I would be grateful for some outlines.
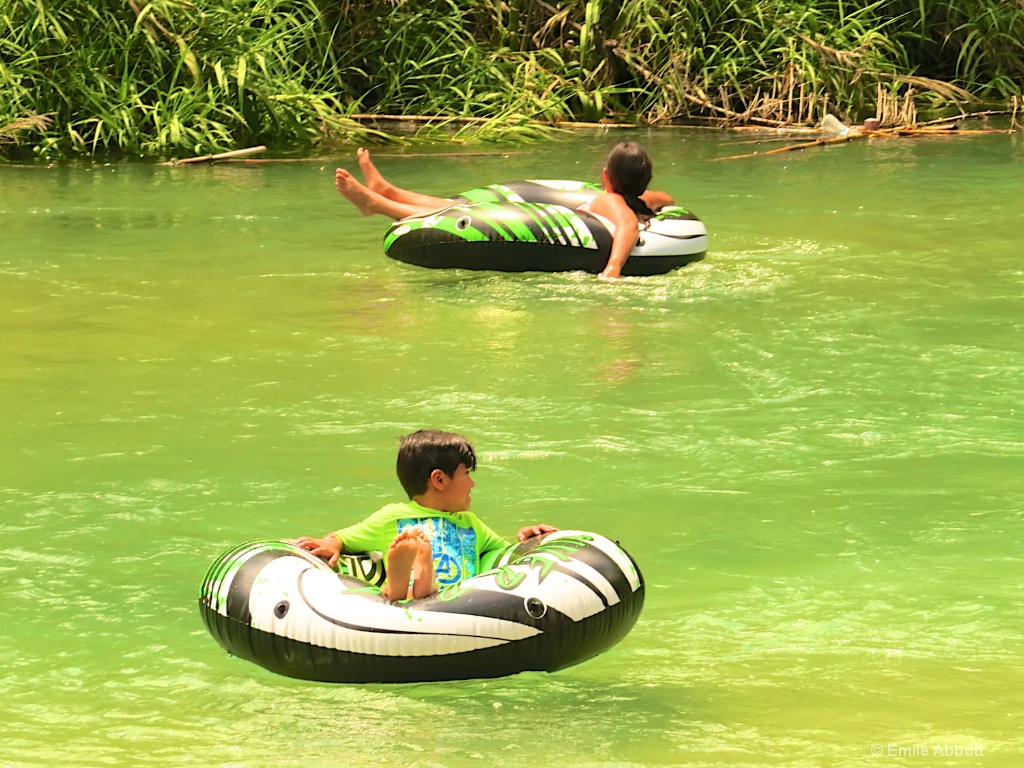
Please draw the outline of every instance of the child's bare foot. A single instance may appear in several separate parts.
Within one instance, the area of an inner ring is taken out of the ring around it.
[[[347,199],[365,216],[372,216],[376,211],[366,188],[345,169],[339,168],[336,171],[335,184],[336,188],[341,195]]]
[[[412,591],[412,598],[419,599],[428,596],[437,592],[436,578],[434,569],[432,545],[428,537],[421,530],[417,529],[417,553],[413,569],[414,580]]]
[[[429,574],[432,585],[433,577],[432,553],[429,540],[419,528],[407,528],[397,535],[387,551],[387,579],[381,593],[389,600],[401,600],[410,597],[425,596],[416,594],[416,586],[410,591],[409,584],[415,570],[421,571],[416,583],[421,580],[424,567],[422,563],[424,545],[429,559]]]
[[[385,179],[372,162],[369,151],[364,148],[357,149],[357,158],[365,179],[368,188],[386,197],[388,197],[393,185]]]

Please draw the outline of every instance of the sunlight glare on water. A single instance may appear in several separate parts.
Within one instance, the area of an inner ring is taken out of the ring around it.
[[[1019,136],[865,142],[769,157],[711,162],[752,149],[730,134],[667,131],[637,135],[655,158],[655,182],[707,222],[712,242],[707,259],[666,276],[601,283],[586,275],[433,272],[388,261],[381,249],[385,221],[358,216],[332,189],[333,168],[354,158],[173,168],[136,164],[0,167],[0,386],[3,624],[0,633],[3,765],[177,765],[694,766],[1018,765],[1020,757],[1022,469],[1021,179],[1024,148]],[[422,426],[464,431],[481,451],[473,509],[504,535],[537,521],[616,537],[637,560],[647,581],[647,605],[635,630],[615,649],[574,669],[487,681],[391,686],[334,686],[292,681],[226,655],[205,631],[195,605],[200,580],[219,552],[246,539],[321,533],[356,520],[401,494],[392,470],[397,437]],[[601,134],[482,155],[413,157],[377,150],[380,170],[398,183],[436,196],[516,178],[597,178],[604,154],[623,134]]]

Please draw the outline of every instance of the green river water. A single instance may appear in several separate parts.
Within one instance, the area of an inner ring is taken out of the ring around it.
[[[985,766],[1024,765],[1022,626],[1024,507],[1023,137],[875,141],[724,163],[710,158],[756,150],[738,135],[675,131],[640,135],[655,159],[655,183],[702,216],[712,234],[707,259],[666,276],[604,284],[584,275],[435,272],[391,262],[380,249],[386,221],[359,217],[333,190],[333,168],[352,156],[291,163],[171,167],[136,164],[0,167],[0,585],[0,766]],[[533,521],[596,531],[619,539],[640,564],[649,589],[636,629],[609,653],[563,672],[441,684],[344,686],[297,682],[228,656],[205,631],[196,606],[201,577],[219,552],[246,539],[322,534],[402,496],[393,469],[397,437],[422,426],[462,431],[481,451],[473,509],[505,535]],[[607,133],[529,146],[506,156],[389,157],[377,149],[379,167],[399,184],[438,195],[514,178],[597,178],[606,150],[626,134]]]

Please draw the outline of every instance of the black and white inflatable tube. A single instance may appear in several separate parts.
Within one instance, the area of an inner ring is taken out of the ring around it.
[[[615,229],[607,220],[578,208],[603,191],[597,185],[576,181],[534,180],[492,185],[463,193],[451,207],[395,222],[384,236],[385,255],[402,262],[435,269],[562,272],[568,271],[601,272],[606,265]],[[698,217],[683,207],[671,206],[662,209],[642,227],[639,240],[623,267],[622,276],[646,276],[666,273],[704,257],[708,247],[707,229]]]
[[[613,647],[634,626],[644,603],[644,583],[635,562],[618,544],[596,533],[566,530],[532,538],[503,551],[490,570],[446,588],[426,599],[390,603],[366,579],[383,583],[379,560],[348,557],[348,566],[363,579],[333,572],[322,560],[289,543],[277,540],[254,541],[232,548],[214,562],[201,587],[199,605],[203,621],[212,635],[229,653],[291,678],[338,683],[399,683],[500,677],[530,670],[551,672],[577,664]]]

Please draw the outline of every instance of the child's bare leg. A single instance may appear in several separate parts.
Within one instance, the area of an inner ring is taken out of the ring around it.
[[[419,552],[419,541],[413,529],[408,529],[398,534],[390,546],[387,553],[387,578],[380,592],[386,599],[394,601],[406,599],[410,593],[409,584]]]
[[[385,179],[373,163],[368,150],[361,148],[357,152],[358,160],[366,181],[366,186],[371,190],[390,200],[416,206],[429,207],[433,210],[447,207],[453,204],[451,200],[427,195],[400,188]]]
[[[417,542],[417,554],[413,569],[414,578],[411,597],[415,599],[424,598],[437,592],[436,578],[433,560],[433,552],[430,540],[422,531],[418,531]]]
[[[364,186],[350,174],[346,169],[336,169],[335,185],[338,192],[356,206],[362,214],[368,216],[376,214],[380,214],[396,220],[410,216],[420,215],[436,210],[436,208],[417,206],[390,200]]]

